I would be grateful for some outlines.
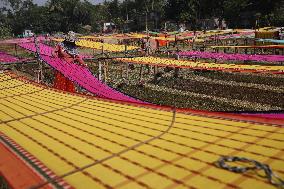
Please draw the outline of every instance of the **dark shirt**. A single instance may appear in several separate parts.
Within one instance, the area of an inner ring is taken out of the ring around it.
[[[64,51],[69,54],[73,56],[75,56],[79,55],[79,53],[77,49],[77,47],[75,43],[75,42],[64,41],[59,44],[63,50]]]

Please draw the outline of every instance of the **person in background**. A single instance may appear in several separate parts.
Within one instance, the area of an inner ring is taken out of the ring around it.
[[[62,59],[69,63],[74,63],[78,64],[82,66],[86,66],[86,65],[80,56],[76,45],[75,43],[77,39],[74,32],[70,30],[66,36],[65,34],[65,38],[63,42],[58,43],[53,53],[52,52],[53,57],[61,58]],[[74,83],[58,71],[55,71],[55,73],[54,88],[70,92],[75,92],[75,87]]]
[[[178,31],[179,33],[183,33],[185,30],[183,26],[184,25],[180,25],[180,27]]]

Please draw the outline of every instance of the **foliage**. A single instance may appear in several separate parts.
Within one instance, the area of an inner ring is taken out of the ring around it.
[[[12,36],[11,30],[8,26],[2,25],[0,25],[0,39],[8,38]]]
[[[177,22],[177,23],[182,22],[194,22],[197,18],[197,11],[198,1],[192,0],[168,0],[166,7],[166,12],[167,18],[171,19]]]
[[[141,31],[147,28],[151,30],[163,28],[163,22],[168,21],[172,21],[176,23],[186,23],[191,26],[191,29],[198,29],[197,21],[200,19],[217,18],[221,20],[225,19],[230,27],[234,28],[241,27],[254,28],[257,20],[260,26],[283,26],[284,22],[284,0],[190,0],[126,0],[122,1],[116,0],[109,0],[95,6],[86,0],[50,0],[43,6],[35,5],[32,0],[2,0],[7,6],[0,11],[0,22],[1,30],[9,34],[10,30],[15,35],[21,34],[24,29],[30,29],[37,33],[65,32],[71,30],[78,32],[84,31],[84,26],[91,26],[91,32],[101,32],[103,23],[108,22],[114,22],[119,30]],[[87,32],[90,32],[88,28]]]

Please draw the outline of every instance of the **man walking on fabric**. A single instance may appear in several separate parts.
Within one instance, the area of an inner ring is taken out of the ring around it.
[[[65,37],[64,41],[58,44],[55,49],[52,55],[55,57],[60,58],[71,64],[73,63],[77,63],[83,66],[87,66],[86,65],[80,56],[75,43],[77,39],[74,32],[73,31],[69,31],[67,35]],[[74,83],[58,71],[55,71],[55,75],[54,86],[57,90],[58,89],[70,92],[75,92],[75,87]]]

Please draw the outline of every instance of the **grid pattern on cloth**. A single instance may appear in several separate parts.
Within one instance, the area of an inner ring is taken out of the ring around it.
[[[209,117],[196,114],[178,112],[175,114],[171,111],[117,103],[83,97],[55,91],[18,80],[6,74],[0,74],[0,133],[8,137],[40,161],[49,169],[59,176],[79,168],[111,156],[124,150],[125,152],[94,165],[88,168],[63,178],[67,183],[76,188],[209,188],[251,188],[275,188],[265,180],[253,173],[243,175],[229,172],[216,167],[213,163],[222,155],[247,157],[270,165],[272,169],[284,178],[284,129],[259,123],[253,123],[240,120],[233,120]],[[128,150],[132,146],[155,137],[168,130],[164,135],[150,142]]]

